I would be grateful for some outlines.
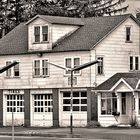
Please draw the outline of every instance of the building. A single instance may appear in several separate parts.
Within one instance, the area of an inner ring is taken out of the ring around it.
[[[85,126],[92,121],[98,121],[97,102],[97,95],[93,90],[94,87],[102,83],[115,74],[121,72],[139,71],[139,61],[140,33],[139,22],[131,15],[124,15],[108,17],[88,18],[80,18],[57,17],[38,15],[26,23],[21,24],[0,40],[0,65],[3,66],[17,60],[19,64],[0,75],[0,124],[6,126],[11,125],[12,107],[14,106],[15,125],[34,126],[43,126],[47,127],[56,126],[70,126],[70,72],[46,63],[49,62],[65,67],[74,67],[98,59],[103,60],[98,65],[89,67],[80,71],[75,71],[74,74],[73,108],[74,126]]]

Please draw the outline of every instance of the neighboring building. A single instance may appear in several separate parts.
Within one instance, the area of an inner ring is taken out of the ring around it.
[[[92,91],[94,87],[102,83],[115,74],[119,72],[139,71],[140,67],[139,64],[140,30],[138,21],[131,15],[124,15],[108,17],[79,18],[57,17],[38,15],[26,23],[21,24],[0,40],[0,65],[3,66],[14,61],[19,61],[19,64],[0,75],[0,85],[0,124],[6,126],[11,125],[12,109],[12,104],[14,107],[14,113],[16,125],[35,126],[43,126],[47,127],[54,126],[69,126],[70,122],[70,72],[48,64],[47,62],[51,62],[60,66],[72,68],[85,63],[98,59],[103,60],[98,65],[87,68],[80,71],[74,71],[73,109],[74,126],[86,126],[91,121],[97,121],[99,117],[97,111],[97,94]]]

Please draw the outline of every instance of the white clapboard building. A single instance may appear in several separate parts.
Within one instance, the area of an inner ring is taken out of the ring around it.
[[[129,77],[129,73],[138,74],[140,67],[139,63],[140,45],[140,31],[139,22],[131,15],[123,15],[107,17],[79,18],[74,18],[38,15],[26,23],[22,23],[0,40],[0,67],[9,64],[14,61],[18,61],[20,63],[0,75],[0,125],[5,126],[11,125],[12,119],[12,109],[13,107],[14,115],[15,125],[34,126],[43,126],[47,127],[56,126],[70,126],[70,72],[48,64],[48,62],[64,67],[72,68],[85,63],[99,59],[101,62],[97,64],[79,71],[74,71],[73,100],[73,126],[85,126],[92,121],[99,121],[100,124],[104,126],[111,125],[115,123],[118,123],[112,113],[114,108],[116,109],[116,113],[120,113],[119,117],[124,116],[118,121],[125,119],[129,120],[133,115],[133,111],[134,109],[138,117],[139,113],[138,111],[140,106],[139,99],[139,76],[136,78],[135,76]],[[110,86],[110,89],[106,86],[96,87],[110,78],[117,73],[128,73],[126,77],[120,76],[120,78],[107,82]],[[115,91],[120,88],[119,92]],[[132,81],[132,85],[128,83]],[[135,91],[136,87],[137,84],[137,91]],[[135,110],[134,108],[134,103],[135,101]],[[132,79],[134,80],[134,86]],[[126,123],[130,123],[128,120]],[[104,92],[109,94],[104,94]]]

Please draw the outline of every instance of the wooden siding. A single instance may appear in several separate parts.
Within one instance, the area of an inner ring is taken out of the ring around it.
[[[20,64],[20,77],[14,78],[6,78],[5,75],[6,74],[5,72],[0,75],[1,82],[0,83],[0,88],[3,89],[20,89],[40,88],[63,88],[70,87],[70,85],[68,85],[68,76],[64,75],[64,70],[51,65],[49,65],[49,76],[44,78],[43,77],[37,78],[33,78],[33,60],[36,60],[41,59],[39,60],[48,59],[50,63],[51,62],[61,66],[65,66],[64,61],[65,58],[68,57],[80,57],[81,59],[81,64],[85,63],[90,61],[90,55],[88,51],[84,51],[86,52],[75,52],[57,53],[53,53],[43,54],[43,56],[42,57],[38,57],[37,54],[24,55],[6,56],[1,56],[0,59],[1,60],[0,65],[3,66],[6,64],[6,61],[13,60],[19,60]],[[82,70],[80,75],[77,76],[77,85],[73,85],[76,87],[89,87],[90,85],[90,68],[85,68],[87,69]]]
[[[93,85],[95,78],[94,76],[96,71],[96,83],[99,84],[103,82],[113,75],[118,72],[129,72],[129,56],[132,55],[139,55],[139,44],[140,46],[139,30],[140,30],[138,25],[131,19],[127,19],[125,22],[118,27],[101,42],[91,51],[91,55],[96,56],[103,56],[104,60],[104,75],[97,75],[96,69],[95,71],[93,68],[92,72],[93,72],[91,77],[93,78],[91,80]],[[132,43],[126,43],[125,40],[126,34],[125,27],[127,26],[131,26],[132,28]]]

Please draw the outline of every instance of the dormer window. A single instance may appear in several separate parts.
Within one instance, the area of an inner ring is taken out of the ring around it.
[[[42,35],[43,41],[48,41],[48,26],[42,26]]]
[[[44,42],[48,41],[48,26],[37,26],[35,27],[34,28],[34,39],[35,43]]]
[[[40,27],[38,26],[34,28],[35,41],[36,42],[40,42]]]

